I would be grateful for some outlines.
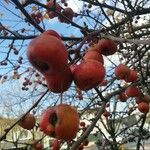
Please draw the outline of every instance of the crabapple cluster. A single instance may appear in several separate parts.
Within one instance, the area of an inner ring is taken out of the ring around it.
[[[34,12],[30,14],[30,15],[37,24],[41,24],[40,23],[42,20],[42,16],[41,12],[37,11],[38,12]]]
[[[83,60],[78,64],[71,66],[71,69],[73,73],[73,78],[75,83],[80,90],[89,90],[101,84],[104,80],[105,74],[106,74],[105,70],[104,65],[103,55],[108,56],[114,54],[117,50],[117,46],[115,42],[114,42],[110,39],[101,39],[95,44],[90,46],[87,50],[84,56],[83,55]]]
[[[52,10],[47,10],[47,15],[48,15],[50,19],[52,19],[56,17],[58,17],[58,20],[63,23],[70,23],[70,20],[71,22],[74,16],[74,13],[72,9],[69,7],[63,8],[57,3],[52,2],[54,1],[48,1],[46,4],[46,6],[50,9],[54,9]],[[65,2],[63,1],[61,2],[65,4]]]
[[[43,150],[43,146],[41,142],[39,141],[33,141],[33,144],[32,145],[35,150]]]
[[[53,30],[48,30],[43,33],[34,39],[30,42],[27,48],[27,57],[32,66],[44,76],[48,88],[51,92],[58,93],[62,93],[67,90],[71,85],[73,80],[77,88],[77,92],[82,100],[82,91],[89,90],[101,84],[104,80],[105,74],[106,74],[104,64],[103,55],[107,56],[111,55],[115,53],[117,49],[116,43],[109,39],[102,39],[98,41],[98,43],[93,46],[90,46],[80,62],[78,64],[74,64],[68,65],[68,53],[66,48],[61,39],[59,34]],[[59,140],[69,141],[76,137],[76,135],[79,129],[79,117],[76,109],[69,105],[65,104],[60,104],[55,106],[47,108],[48,109],[44,110],[40,118],[39,125],[41,131],[50,136],[56,138],[53,148],[53,150],[56,145],[56,150],[60,145]],[[80,149],[88,144],[88,140],[86,138],[85,140],[78,149]]]
[[[99,40],[98,44],[93,47],[90,47],[79,64],[75,64],[69,65],[68,62],[68,53],[65,46],[64,45],[61,40],[61,38],[58,33],[52,30],[48,30],[43,33],[39,36],[32,40],[29,44],[27,50],[27,55],[28,59],[33,66],[40,72],[44,75],[49,90],[55,93],[61,93],[67,90],[70,86],[72,82],[73,81],[80,90],[89,90],[99,85],[103,82],[105,76],[105,72],[103,56],[101,55],[106,55],[106,56],[114,54],[117,48],[116,44],[111,40],[109,39],[103,39]],[[107,44],[108,41],[109,47]]]
[[[0,34],[4,35],[2,36],[7,36],[9,34],[8,31],[6,31],[4,27],[0,26]]]
[[[133,85],[131,85],[125,89],[126,90],[117,95],[117,99],[118,99],[123,102],[127,102],[125,101],[130,97],[135,97],[137,105],[138,105],[137,107],[140,112],[144,113],[148,113],[149,109],[149,102],[148,97],[143,95],[139,88]],[[130,69],[127,65],[121,64],[119,64],[115,69],[115,75],[118,80],[123,80],[128,83],[135,83],[138,79],[138,75],[136,70],[132,69]]]
[[[85,146],[88,146],[89,142],[88,138],[85,138],[83,142],[78,146],[77,150],[83,150]],[[87,128],[88,127],[84,121],[81,121],[80,123],[81,135],[84,133]]]

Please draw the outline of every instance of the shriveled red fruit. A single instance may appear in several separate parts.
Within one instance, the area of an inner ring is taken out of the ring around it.
[[[88,50],[90,51],[87,51],[83,58],[85,60],[90,60],[88,59],[96,60],[102,63],[103,65],[104,63],[103,56],[96,51],[92,50]]]
[[[99,62],[95,60],[88,60],[86,61],[82,61],[79,65],[78,64],[75,68],[73,73],[74,81],[78,88],[82,90],[88,90],[93,88],[99,85],[103,80],[105,76],[105,69],[103,65]]]
[[[85,146],[88,146],[89,142],[88,138],[87,140],[86,138],[83,142],[84,147]]]
[[[73,80],[73,76],[71,71],[69,67],[67,65],[66,68],[64,68],[63,72],[54,72],[54,73],[49,75],[45,75],[45,79],[48,87],[51,92],[57,93],[61,93],[67,90],[70,86]]]
[[[43,145],[41,143],[37,143],[35,146],[35,150],[43,150]]]
[[[40,124],[40,129],[47,135],[54,137],[58,139],[61,139],[67,141],[71,140],[74,138],[75,138],[79,128],[79,117],[77,112],[75,108],[69,105],[65,104],[59,104],[59,105],[47,108],[43,113],[40,119],[39,126]],[[51,130],[52,129],[54,130]]]
[[[52,11],[47,10],[47,13],[50,19],[51,19],[58,16],[56,12],[55,14],[55,11],[61,12],[62,8],[61,7],[58,3],[55,3],[55,6],[53,1],[52,1],[50,1],[46,3],[46,7],[47,6],[52,9],[53,7],[53,9],[56,8],[54,9],[56,10]]]
[[[45,34],[49,35],[54,36],[61,40],[61,39],[60,35],[56,32],[57,31],[51,30],[50,29],[42,33],[44,35]]]
[[[61,141],[57,139],[54,139],[52,142],[52,150],[59,150],[61,145]]]
[[[103,117],[104,115],[107,119],[110,115],[110,114],[106,109],[103,114]]]
[[[138,80],[138,76],[136,71],[134,70],[130,70],[130,73],[125,79],[126,82],[136,82]]]
[[[77,149],[78,150],[83,150],[84,148],[83,144],[81,143]]]
[[[144,113],[148,113],[149,111],[149,104],[145,103],[146,102],[143,102],[139,103],[137,107],[140,112]]]
[[[84,121],[81,121],[80,124],[80,126],[85,127],[85,125],[86,125]]]
[[[33,129],[34,125],[35,127],[36,120],[33,114],[27,114],[26,116],[21,119],[18,123],[18,125],[19,125],[23,128],[29,130]]]
[[[39,24],[41,22],[42,18],[42,14],[38,11],[39,12],[34,12],[30,14],[30,15],[37,24]]]
[[[62,42],[62,41],[57,38],[57,37],[46,34],[41,34],[41,35],[32,40],[31,41],[28,46],[27,49],[27,55],[28,59],[33,66],[39,71],[43,74],[49,74],[55,72],[64,70],[64,67],[66,67],[68,56],[68,54],[66,48]]]
[[[83,94],[77,94],[76,97],[77,99],[82,100],[83,100]]]
[[[128,68],[129,67],[123,64],[119,64],[115,69],[115,72],[114,72],[117,79],[125,79],[130,73],[130,69]]]
[[[121,93],[117,95],[117,99],[121,101],[122,102],[126,102],[127,98],[128,98],[124,92],[121,92]]]
[[[100,50],[100,53],[106,56],[113,55],[117,50],[117,45],[113,40],[109,39],[101,39],[100,41],[99,39],[98,46]]]
[[[74,11],[69,7],[65,8],[64,9],[62,12],[62,15],[66,16],[64,17],[63,16],[59,16],[58,18],[60,21],[61,22],[70,23],[71,20],[72,22],[72,20],[74,16]],[[66,19],[66,18],[64,18],[67,17],[69,20]]]
[[[132,86],[128,87],[125,91],[126,95],[129,97],[138,97],[141,93],[139,89],[140,88],[134,87],[136,86]]]
[[[52,19],[55,18],[57,16],[55,12],[51,11],[48,11],[47,14],[51,20]]]

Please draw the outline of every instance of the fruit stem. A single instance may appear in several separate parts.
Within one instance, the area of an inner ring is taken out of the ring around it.
[[[60,95],[60,104],[64,103],[63,102],[63,92],[61,92]]]
[[[61,88],[60,99],[60,104],[64,103],[63,102],[63,94],[62,90],[63,84],[61,84]]]

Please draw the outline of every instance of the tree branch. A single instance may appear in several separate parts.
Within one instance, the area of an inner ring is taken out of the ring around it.
[[[18,0],[11,0],[17,7],[24,15],[28,20],[38,31],[43,32],[45,31],[32,19],[32,18],[24,8]]]
[[[29,110],[22,116],[13,124],[8,128],[4,130],[6,131],[0,136],[0,141],[1,141],[6,138],[6,136],[11,129],[16,125],[17,125],[19,121],[29,113],[33,108],[37,107],[38,104],[42,99],[48,92],[50,90],[47,89],[41,96],[34,104],[30,109],[29,107]]]
[[[79,146],[84,140],[85,139],[86,139],[95,126],[97,122],[100,118],[100,117],[102,114],[104,110],[106,103],[107,102],[103,102],[103,105],[102,103],[101,107],[98,112],[95,118],[91,124],[79,139],[74,143],[70,149],[71,150],[76,150]]]

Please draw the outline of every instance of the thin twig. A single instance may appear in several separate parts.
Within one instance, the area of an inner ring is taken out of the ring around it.
[[[26,111],[26,113],[24,115],[19,118],[16,122],[12,124],[9,128],[5,129],[5,131],[0,137],[0,141],[1,141],[6,138],[6,136],[11,129],[16,125],[17,125],[18,122],[24,117],[34,108],[38,105],[38,104],[48,92],[50,90],[47,89],[41,96],[33,105],[31,108],[30,107],[28,111]]]

